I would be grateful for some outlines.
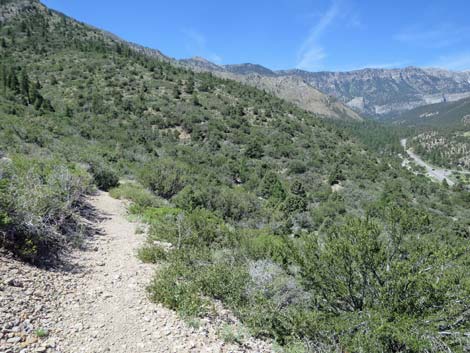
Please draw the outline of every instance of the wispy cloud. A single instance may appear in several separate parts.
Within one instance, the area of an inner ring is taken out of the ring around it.
[[[316,70],[322,68],[323,60],[328,56],[319,41],[325,31],[337,18],[340,13],[340,4],[339,0],[333,0],[328,10],[321,16],[319,20],[310,30],[309,34],[302,44],[298,52],[297,68],[309,70]]]
[[[193,29],[183,29],[182,31],[183,33],[186,37],[186,48],[189,50],[195,50],[200,51],[204,49],[206,45],[207,41],[206,37],[202,34]]]
[[[208,41],[206,36],[194,29],[190,28],[182,29],[182,32],[185,37],[185,46],[187,51],[190,56],[201,56],[206,58],[211,61],[215,62],[217,64],[221,64],[223,60],[221,56],[209,50],[207,46]]]
[[[405,43],[422,47],[433,48],[444,48],[458,43],[467,38],[470,38],[470,27],[460,27],[453,24],[440,24],[431,28],[424,28],[426,27],[416,25],[409,27],[403,29],[393,37],[396,40]]]
[[[463,52],[449,55],[445,55],[438,57],[435,61],[430,63],[426,66],[433,67],[446,68],[446,69],[458,71],[463,71],[470,70],[470,51],[466,51],[468,52]]]
[[[356,12],[351,12],[347,17],[346,15],[347,19],[346,25],[351,28],[359,29],[363,29],[366,27],[364,23],[362,21],[358,13]]]

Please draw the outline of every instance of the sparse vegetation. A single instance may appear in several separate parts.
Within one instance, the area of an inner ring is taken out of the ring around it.
[[[36,336],[40,338],[44,338],[48,336],[49,336],[49,331],[45,329],[40,328],[35,331]]]
[[[415,152],[427,160],[436,165],[452,169],[464,171],[470,171],[470,137],[465,136],[461,131],[457,130],[457,131],[434,130],[432,131],[424,132],[416,136],[411,142]]]
[[[83,168],[73,164],[68,165],[57,160],[40,158],[27,157],[20,155],[12,155],[10,159],[5,159],[0,162],[0,200],[1,204],[0,245],[13,250],[24,259],[34,262],[48,259],[53,260],[67,244],[79,242],[85,229],[80,223],[80,209],[82,205],[82,195],[91,189],[91,181],[89,176]]]
[[[396,154],[399,133],[368,122],[363,125],[337,124],[323,120],[266,93],[233,81],[185,70],[146,55],[102,33],[37,5],[36,9],[11,18],[0,27],[0,38],[5,44],[0,53],[0,147],[6,157],[0,163],[0,244],[35,262],[41,254],[59,252],[63,245],[80,237],[79,215],[83,195],[95,185],[116,197],[132,200],[131,212],[149,225],[148,241],[138,254],[142,260],[162,265],[148,289],[152,299],[188,317],[198,317],[213,311],[213,298],[223,302],[256,336],[273,338],[288,351],[311,350],[361,352],[463,352],[468,345],[470,284],[468,244],[469,226],[468,191],[436,184],[403,168]],[[237,341],[236,333],[227,333],[227,341]],[[136,180],[118,185],[120,179]]]

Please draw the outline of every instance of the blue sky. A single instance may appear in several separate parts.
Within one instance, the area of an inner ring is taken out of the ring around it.
[[[274,69],[299,68],[312,71],[341,71],[372,67],[434,66],[457,70],[470,70],[470,0],[396,0],[392,1],[372,0],[204,0],[173,0],[169,1],[139,0],[128,1],[120,0],[42,0],[46,5],[82,21],[112,32],[127,40],[160,50],[170,56],[177,58],[201,56],[220,64],[253,62]]]

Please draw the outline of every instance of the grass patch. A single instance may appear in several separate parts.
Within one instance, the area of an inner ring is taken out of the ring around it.
[[[133,202],[136,208],[144,209],[151,207],[158,207],[164,204],[164,200],[156,196],[150,191],[146,189],[138,183],[130,182],[125,182],[114,188],[109,191],[110,195],[114,198],[122,200],[129,200]]]
[[[40,328],[36,330],[35,333],[38,338],[44,338],[49,336],[49,331],[46,329]]]

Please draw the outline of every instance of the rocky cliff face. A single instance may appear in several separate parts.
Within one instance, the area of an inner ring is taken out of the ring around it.
[[[40,4],[38,0],[0,0],[0,23],[5,21],[19,14],[24,14],[36,10]]]
[[[356,110],[373,115],[382,115],[387,113],[404,111],[425,105],[462,99],[470,96],[470,72],[455,72],[439,69],[424,69],[413,67],[400,69],[367,69],[348,72],[319,72],[315,73],[299,70],[292,70],[276,72],[281,76],[286,75],[299,77],[326,94],[332,95]]]

